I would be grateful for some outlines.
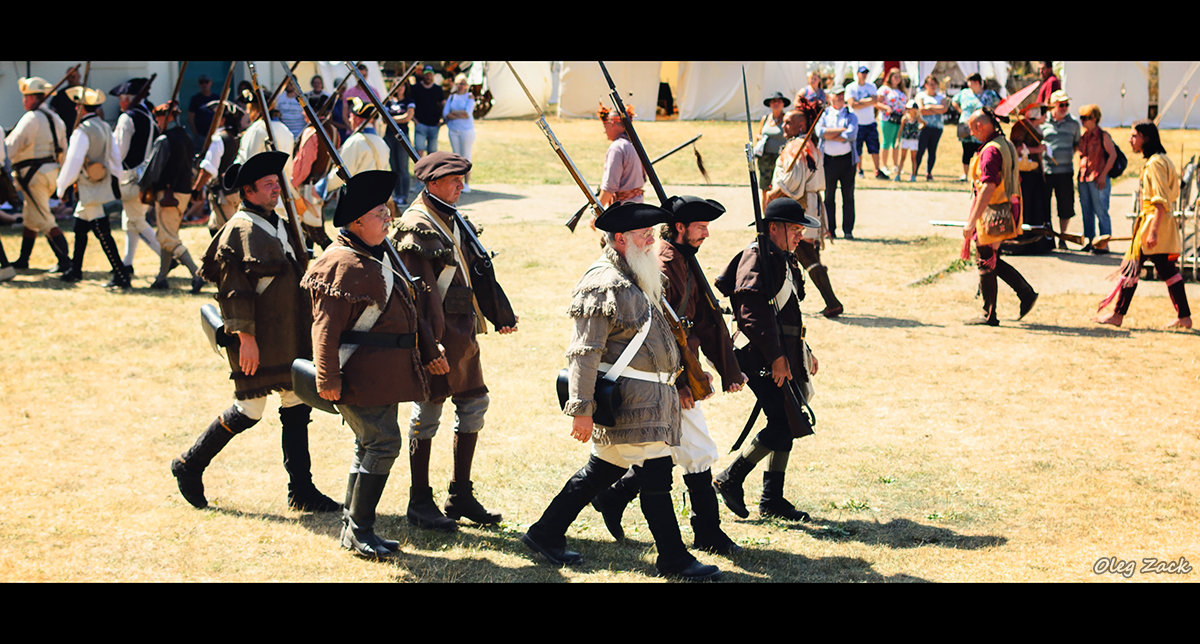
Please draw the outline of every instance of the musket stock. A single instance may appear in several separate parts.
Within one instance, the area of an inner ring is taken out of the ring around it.
[[[278,175],[281,185],[281,195],[295,239],[290,240],[297,258],[303,267],[307,268],[308,254],[303,245],[303,235],[290,193],[290,181],[282,170]],[[274,151],[280,151],[272,130],[268,106],[266,101],[266,97],[259,83],[254,62],[246,61],[251,76],[252,90],[261,113],[267,138],[268,147]],[[284,151],[290,156],[291,151]]]

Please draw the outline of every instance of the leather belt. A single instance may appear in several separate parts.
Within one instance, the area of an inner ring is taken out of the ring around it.
[[[398,334],[363,332],[347,330],[342,332],[339,339],[341,344],[352,344],[390,348],[413,349],[416,345],[416,333]]]
[[[620,377],[626,377],[634,379],[657,383],[670,386],[674,384],[679,372],[672,372],[668,373],[660,372],[652,372],[626,367],[621,373]],[[600,370],[607,370],[613,366],[609,363],[600,363]]]

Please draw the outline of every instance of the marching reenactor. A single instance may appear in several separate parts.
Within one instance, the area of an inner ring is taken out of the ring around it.
[[[227,169],[233,164],[239,149],[239,137],[242,130],[241,123],[247,112],[236,101],[226,100],[223,111],[221,127],[213,134],[204,158],[201,162],[199,175],[193,187],[193,199],[199,194],[202,187],[206,190],[211,212],[207,225],[210,235],[215,236],[222,226],[238,209],[241,199],[237,191],[224,192],[221,179]],[[215,113],[218,101],[212,101],[204,106]]]
[[[121,165],[113,144],[112,129],[97,113],[106,96],[102,91],[80,85],[64,90],[67,97],[84,110],[77,128],[72,132],[56,184],[58,193],[63,194],[73,184],[77,186],[78,196],[74,212],[74,250],[71,269],[62,275],[63,281],[78,281],[82,276],[82,266],[90,232],[94,233],[112,269],[112,284],[122,289],[130,289],[130,279],[111,233],[108,215],[104,212],[103,205],[114,199],[113,178],[121,173]]]
[[[169,289],[167,276],[175,262],[183,264],[192,274],[191,293],[198,293],[204,284],[204,279],[179,235],[180,226],[190,198],[193,181],[192,167],[194,155],[191,137],[178,123],[177,116],[181,112],[173,100],[156,107],[153,111],[157,128],[163,133],[155,139],[143,176],[138,182],[145,196],[157,206],[157,236],[160,246],[160,267],[156,278],[149,288],[163,290]]]
[[[245,103],[250,124],[240,136],[238,152],[234,162],[244,164],[252,157],[269,149],[269,138],[266,127],[267,121],[262,112],[259,101],[255,100],[253,90],[244,90],[240,99]],[[283,187],[289,190],[289,194],[295,194],[290,185],[292,173],[292,154],[294,147],[294,136],[284,123],[274,113],[270,118],[270,133],[274,140],[278,150],[286,155],[285,172],[289,185]],[[287,216],[283,203],[279,202],[275,211],[286,220]]]
[[[311,357],[311,304],[307,293],[298,285],[307,257],[297,257],[290,227],[274,211],[283,188],[279,178],[287,158],[286,153],[268,150],[230,167],[223,177],[224,190],[240,192],[243,204],[212,241],[203,259],[202,275],[217,285],[216,297],[227,334],[236,338],[227,349],[236,402],[213,421],[190,449],[171,462],[171,470],[185,499],[197,508],[207,507],[202,476],[206,467],[233,437],[261,421],[270,392],[279,392],[284,466],[289,476],[288,506],[297,510],[334,512],[342,506],[318,491],[311,481],[308,431],[311,409],[293,392],[291,365],[294,359]]]
[[[348,102],[350,109],[350,123],[352,131],[359,130],[347,138],[339,149],[339,154],[346,165],[345,170],[352,175],[371,170],[390,171],[390,151],[385,141],[379,136],[371,123],[377,116],[374,106],[358,97],[352,97]],[[326,181],[326,194],[340,187],[344,183],[335,171],[331,171]]]
[[[481,257],[467,245],[477,231],[463,231],[457,223],[474,226],[457,215],[456,206],[464,186],[463,177],[471,168],[470,160],[441,150],[423,157],[414,165],[414,175],[426,188],[394,225],[393,242],[411,273],[431,287],[428,309],[436,337],[444,349],[450,365],[449,374],[432,377],[430,400],[413,404],[410,422],[410,466],[412,481],[407,516],[410,523],[419,527],[450,531],[456,530],[456,518],[463,517],[480,524],[498,524],[502,515],[486,510],[475,498],[470,475],[475,449],[489,404],[488,389],[484,380],[476,334],[486,332],[485,319],[492,322],[500,334],[517,332],[517,319],[500,284],[483,276],[494,275],[481,264],[491,259]],[[443,406],[448,397],[454,403],[457,421],[454,430],[454,466],[444,516],[433,500],[429,477],[430,446],[439,427]]]
[[[309,112],[305,111],[307,125],[301,133],[293,159],[291,181],[297,188],[299,199],[304,205],[304,211],[301,217],[302,229],[309,240],[325,249],[332,243],[324,228],[323,210],[326,201],[316,187],[331,168],[331,155],[321,144],[316,127],[309,118]],[[324,121],[318,126],[323,127],[332,144],[337,147],[338,131],[330,122]],[[317,75],[314,80],[321,79]]]
[[[586,465],[573,475],[522,538],[523,543],[558,566],[582,563],[582,555],[566,548],[566,530],[588,503],[632,467],[641,485],[640,504],[659,553],[655,564],[659,574],[703,581],[720,575],[718,567],[701,564],[684,546],[670,495],[674,449],[684,441],[680,427],[680,396],[673,383],[680,366],[680,350],[662,310],[663,281],[655,249],[653,227],[669,220],[670,214],[657,206],[628,202],[608,208],[596,218],[596,227],[606,233],[603,254],[577,282],[568,311],[575,325],[568,349],[568,392],[562,411],[572,417],[571,436],[581,442],[592,442],[591,455]],[[620,388],[621,406],[600,412],[599,382],[615,380]]]
[[[663,236],[666,241],[659,245],[659,258],[667,277],[666,300],[687,329],[688,348],[698,359],[701,348],[716,367],[725,392],[738,392],[746,381],[733,351],[733,344],[720,310],[707,285],[707,280],[695,257],[700,246],[709,235],[708,224],[726,212],[719,202],[694,196],[675,196],[668,201],[669,220]],[[710,435],[702,412],[685,378],[678,378],[677,383],[681,407],[681,444],[672,448],[673,462],[684,470],[683,479],[688,490],[692,508],[691,522],[695,536],[694,547],[722,554],[736,553],[742,549],[720,529],[719,506],[712,482],[711,468],[720,455],[717,445]],[[602,514],[609,529],[618,540],[624,538],[620,520],[624,507],[637,496],[639,487],[636,470],[631,469],[620,481],[598,495],[592,503]]]
[[[762,211],[768,234],[767,249],[762,249],[757,241],[738,253],[714,282],[720,292],[730,297],[738,332],[748,343],[735,336],[736,354],[742,370],[749,378],[748,383],[767,419],[767,424],[739,454],[730,466],[714,478],[714,485],[731,511],[743,519],[749,515],[743,497],[743,481],[758,462],[769,456],[759,508],[761,516],[803,521],[811,519],[808,514],[797,509],[783,497],[785,472],[796,431],[789,422],[784,388],[793,386],[793,378],[811,393],[808,375],[817,373],[817,362],[808,349],[799,303],[805,296],[803,276],[794,253],[803,236],[804,228],[819,228],[819,221],[806,215],[802,206],[790,197],[778,197]]]
[[[403,442],[397,418],[398,402],[424,400],[430,395],[427,372],[444,375],[450,369],[419,309],[419,300],[387,249],[391,211],[388,204],[397,177],[389,171],[368,171],[351,176],[338,202],[333,222],[339,229],[337,238],[308,270],[300,285],[311,293],[313,310],[312,340],[317,392],[331,402],[355,434],[355,450],[350,469],[340,545],[364,556],[385,557],[399,551],[399,543],[379,538],[374,532],[376,508]]]
[[[26,111],[5,140],[12,167],[12,175],[24,198],[22,242],[18,259],[12,264],[15,269],[28,269],[33,246],[39,232],[44,234],[58,261],[53,272],[66,272],[71,267],[67,239],[57,226],[50,205],[50,198],[55,193],[57,176],[66,142],[66,127],[63,121],[47,104],[48,93],[54,88],[41,77],[18,78],[18,84]]]
[[[153,230],[146,220],[149,204],[142,202],[138,182],[142,175],[153,143],[159,134],[151,112],[153,108],[145,99],[137,100],[139,95],[145,97],[148,80],[144,78],[133,78],[112,89],[109,93],[118,97],[121,112],[113,134],[115,148],[122,164],[122,170],[119,180],[119,190],[122,203],[122,227],[126,234],[126,248],[123,260],[128,274],[132,275],[132,267],[139,240],[144,240],[155,254],[161,254],[160,245]]]

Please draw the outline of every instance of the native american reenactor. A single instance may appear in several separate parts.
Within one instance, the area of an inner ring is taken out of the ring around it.
[[[659,245],[659,258],[667,278],[665,298],[687,331],[687,347],[698,359],[701,348],[720,374],[723,390],[737,393],[746,381],[734,354],[732,341],[722,314],[695,256],[700,246],[709,235],[709,222],[721,216],[726,209],[718,202],[693,196],[675,196],[668,201],[669,221],[663,235],[665,242]],[[702,412],[685,378],[678,378],[677,383],[681,406],[681,444],[672,448],[673,462],[684,470],[683,480],[688,489],[692,510],[691,522],[695,536],[694,547],[720,554],[736,553],[742,549],[720,529],[717,498],[712,483],[711,468],[720,455],[717,445],[710,435]],[[623,510],[638,494],[639,485],[636,470],[631,469],[621,480],[598,495],[592,503],[602,514],[611,533],[620,541],[624,535],[620,522]]]
[[[155,254],[161,254],[160,244],[146,217],[150,205],[142,202],[138,182],[142,175],[153,143],[159,134],[151,112],[153,107],[147,100],[137,98],[146,95],[148,79],[135,78],[118,85],[108,93],[117,96],[122,113],[118,118],[113,136],[117,154],[122,163],[122,170],[119,180],[119,191],[122,204],[122,227],[126,235],[126,248],[123,260],[128,274],[132,275],[132,267],[139,240],[144,240]]]
[[[279,392],[284,466],[289,476],[288,506],[297,510],[335,512],[342,506],[318,491],[311,481],[308,430],[311,410],[293,391],[291,366],[294,359],[311,357],[311,304],[308,295],[298,284],[308,258],[297,251],[300,247],[291,227],[273,211],[283,188],[279,178],[288,154],[269,150],[230,167],[223,177],[224,190],[241,192],[242,205],[211,242],[202,261],[202,276],[218,285],[216,295],[226,334],[237,337],[226,346],[236,402],[215,419],[187,452],[172,461],[171,470],[185,499],[197,508],[207,507],[202,475],[211,460],[237,434],[257,424],[263,416],[269,393]]]
[[[462,225],[475,227],[457,214],[456,205],[462,193],[464,176],[472,167],[465,157],[439,150],[422,157],[414,166],[414,175],[426,188],[394,225],[393,241],[410,272],[430,287],[428,309],[437,340],[443,345],[451,368],[447,375],[431,377],[430,401],[413,403],[410,425],[410,466],[412,481],[407,516],[410,523],[419,527],[456,531],[456,518],[463,517],[481,525],[500,522],[502,515],[487,510],[475,499],[470,474],[477,441],[489,403],[476,334],[487,332],[485,320],[490,321],[501,335],[516,332],[518,321],[490,266],[490,255],[481,253],[476,230],[463,230]],[[443,406],[449,396],[455,405],[454,469],[444,516],[433,500],[429,477],[430,445],[439,427]]]
[[[71,269],[62,275],[63,281],[77,281],[82,278],[82,266],[90,232],[94,233],[112,269],[112,284],[124,290],[130,289],[130,279],[111,233],[109,218],[102,206],[120,196],[113,191],[113,178],[121,173],[120,159],[116,154],[111,127],[96,113],[105,99],[105,92],[80,85],[66,89],[65,94],[82,109],[83,114],[78,126],[71,134],[56,185],[58,194],[63,194],[73,184],[77,186],[78,198],[74,212],[74,249]]]
[[[794,253],[822,296],[825,306],[821,314],[829,318],[837,317],[845,310],[833,290],[826,266],[821,263],[820,251],[824,248],[824,232],[828,230],[828,223],[820,193],[825,187],[823,155],[818,146],[806,134],[820,113],[816,105],[804,101],[784,116],[783,129],[787,141],[777,159],[771,184],[764,205],[781,196],[789,197],[799,202],[810,215],[821,222],[820,229],[804,228],[804,236]]]
[[[734,339],[737,359],[768,423],[739,454],[730,466],[714,478],[714,486],[730,510],[744,519],[749,515],[743,497],[743,481],[758,462],[769,456],[759,507],[761,516],[806,521],[811,517],[785,500],[783,494],[786,467],[794,439],[798,437],[785,407],[788,388],[798,384],[811,396],[810,375],[817,372],[817,362],[808,349],[799,303],[805,296],[803,275],[793,253],[802,240],[803,228],[819,228],[821,222],[807,215],[800,203],[788,197],[777,197],[764,209],[762,218],[768,228],[766,255],[757,240],[735,256],[714,283],[730,299],[738,331]]]
[[[176,261],[188,269],[192,277],[191,292],[198,294],[204,283],[200,271],[180,237],[179,229],[189,201],[194,180],[193,173],[194,151],[191,137],[178,122],[177,117],[181,110],[173,100],[155,107],[153,111],[157,128],[162,133],[155,139],[143,175],[139,181],[145,199],[156,204],[157,224],[157,237],[160,247],[160,269],[150,289],[169,290],[167,276]]]
[[[427,372],[446,374],[450,367],[439,349],[427,321],[418,310],[417,292],[392,259],[397,256],[387,248],[391,211],[388,204],[397,176],[386,171],[368,171],[351,176],[338,202],[333,221],[338,237],[310,267],[300,285],[311,293],[313,312],[312,339],[317,392],[332,403],[355,434],[355,451],[351,462],[340,545],[364,556],[385,557],[399,551],[398,542],[381,539],[374,532],[376,508],[403,442],[397,418],[399,402],[425,400],[430,393]]]
[[[222,226],[238,209],[241,199],[237,191],[224,192],[221,179],[227,169],[233,164],[239,149],[239,137],[241,133],[241,123],[247,111],[237,102],[227,99],[223,109],[221,127],[213,134],[204,158],[199,165],[200,171],[193,188],[193,199],[199,194],[201,186],[205,187],[211,211],[207,226],[211,236],[215,236]],[[206,103],[205,108],[215,111],[219,100]]]
[[[62,120],[47,104],[47,94],[54,88],[41,77],[18,78],[18,84],[26,111],[5,140],[12,167],[12,175],[24,198],[22,242],[18,259],[12,264],[15,269],[28,269],[33,246],[39,232],[45,234],[58,262],[53,272],[67,272],[71,266],[67,240],[56,224],[50,205],[50,198],[54,193],[61,158],[66,146],[66,127]]]
[[[680,396],[673,382],[680,371],[680,350],[663,311],[664,282],[655,250],[654,227],[669,220],[671,214],[657,206],[627,202],[610,207],[597,217],[596,227],[605,233],[604,253],[587,270],[576,285],[568,311],[575,324],[568,349],[567,391],[562,410],[572,418],[571,436],[581,442],[592,442],[591,455],[586,465],[573,475],[521,540],[556,565],[580,564],[583,556],[566,548],[566,532],[584,506],[633,467],[640,484],[640,505],[658,550],[656,565],[659,574],[703,581],[720,575],[718,567],[701,564],[684,546],[671,499],[673,453],[683,440],[680,425]],[[618,388],[621,402],[617,409],[600,409],[600,400],[611,399],[598,393],[602,385]]]

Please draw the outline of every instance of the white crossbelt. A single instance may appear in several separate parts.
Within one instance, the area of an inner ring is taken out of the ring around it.
[[[357,332],[366,332],[373,328],[381,315],[389,300],[394,283],[392,262],[389,256],[384,254],[383,262],[369,255],[348,247],[335,245],[329,247],[329,250],[343,250],[376,262],[382,267],[382,274],[385,284],[385,299],[382,307],[377,303],[373,302],[364,310],[351,329]],[[339,364],[343,367],[360,345],[356,344],[342,344],[339,348]]]
[[[277,225],[273,228],[266,219],[254,213],[240,210],[229,219],[239,219],[248,221],[279,241],[285,254],[291,259],[295,259],[295,255],[288,240],[286,230],[282,219],[277,219]],[[275,276],[266,276],[259,279],[255,286],[256,293],[261,295],[271,283]]]
[[[599,368],[605,371],[604,378],[613,381],[622,376],[629,378],[669,385],[673,384],[676,374],[672,372],[668,373],[652,372],[636,369],[628,366],[648,334],[653,316],[653,304],[646,295],[648,307],[648,318],[620,355],[615,363],[600,363]],[[599,262],[590,267],[588,271],[601,265]]]

